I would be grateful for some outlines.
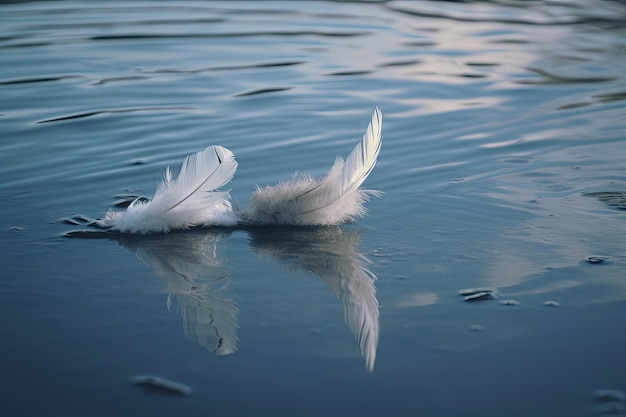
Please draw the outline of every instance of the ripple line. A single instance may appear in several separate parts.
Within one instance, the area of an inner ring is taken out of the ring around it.
[[[109,40],[127,40],[150,39],[169,39],[192,38],[198,39],[203,38],[221,38],[244,37],[282,36],[288,37],[299,36],[341,37],[355,37],[364,36],[370,34],[369,32],[328,32],[306,31],[270,31],[266,32],[241,32],[225,33],[203,34],[192,33],[188,34],[137,34],[115,35],[98,35],[87,38],[94,41]]]
[[[233,95],[233,97],[242,97],[256,95],[276,92],[285,91],[292,89],[292,87],[276,87],[274,88],[268,88],[253,90]]]
[[[190,69],[177,69],[173,68],[171,69],[141,70],[142,73],[156,74],[165,73],[197,73],[219,71],[228,71],[252,69],[270,68],[274,68],[301,65],[307,61],[280,61],[278,62],[272,62],[252,64],[209,67]]]
[[[0,81],[0,85],[8,85],[21,84],[36,83],[51,82],[58,81],[66,79],[80,78],[84,78],[83,76],[73,75],[66,76],[56,76],[46,77],[26,78]]]
[[[114,113],[127,113],[131,112],[152,111],[184,110],[189,110],[194,108],[190,107],[141,107],[143,108],[121,109],[110,109],[93,111],[75,114],[48,119],[42,120],[35,122],[37,124],[47,123],[82,118],[89,117],[101,114]]]

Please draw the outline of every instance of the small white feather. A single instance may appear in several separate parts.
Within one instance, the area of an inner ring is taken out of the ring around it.
[[[97,221],[97,226],[119,232],[144,234],[151,233],[161,233],[176,229],[186,229],[193,226],[217,225],[230,226],[237,224],[230,202],[230,196],[228,191],[217,190],[231,180],[237,168],[237,163],[232,152],[222,146],[209,146],[204,150],[186,157],[177,178],[173,180],[169,166],[162,182],[158,184],[154,197],[148,202],[138,199],[130,205],[126,211],[109,210],[103,218]]]
[[[374,167],[381,149],[382,139],[382,114],[376,107],[364,136],[345,161],[339,156],[329,172],[319,181],[309,176],[294,177],[289,181],[262,188],[258,186],[249,201],[248,207],[238,213],[240,221],[247,224],[266,225],[270,224],[287,225],[334,225],[353,221],[358,217],[363,217],[367,211],[364,206],[371,196],[379,196],[380,192],[360,188]]]

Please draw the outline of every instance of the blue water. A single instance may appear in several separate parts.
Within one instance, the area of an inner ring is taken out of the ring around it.
[[[624,415],[624,404],[595,402],[596,389],[626,390],[626,73],[626,10],[622,1],[553,2],[210,2],[29,2],[0,5],[0,245],[2,288],[0,292],[0,395],[4,415],[194,415],[202,413],[224,416],[464,415],[555,416]],[[167,165],[177,169],[184,156],[216,143],[234,151],[240,166],[230,188],[233,199],[243,207],[255,187],[288,179],[296,172],[324,175],[337,155],[346,156],[361,137],[375,105],[383,110],[383,150],[366,186],[386,193],[368,204],[369,215],[353,225],[330,229],[199,230],[144,238],[68,239],[63,234],[83,228],[63,221],[76,216],[102,217],[119,193],[152,194]],[[154,373],[189,386],[192,394],[184,397],[146,391],[131,383],[132,376]],[[349,324],[351,315],[366,314],[369,334],[380,338],[362,351],[359,330]],[[457,292],[471,287],[497,289],[497,299],[466,303]],[[588,262],[591,256],[607,257],[601,264]]]

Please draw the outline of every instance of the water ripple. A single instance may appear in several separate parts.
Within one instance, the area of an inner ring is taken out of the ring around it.
[[[257,89],[240,93],[232,95],[234,96],[232,97],[241,97],[257,95],[285,91],[289,90],[293,87],[276,87],[272,88],[269,88]]]
[[[68,75],[64,76],[54,76],[46,77],[24,78],[16,79],[0,81],[0,85],[26,84],[35,83],[41,83],[58,81],[67,79],[71,79],[84,78],[83,76],[77,75]]]
[[[218,71],[232,71],[271,68],[289,67],[304,64],[306,61],[280,61],[276,62],[269,62],[265,63],[263,62],[250,64],[238,65],[219,66],[199,68],[189,69],[168,68],[151,70],[149,69],[144,69],[140,71],[143,73],[158,74],[181,73],[198,73]]]
[[[208,33],[200,34],[196,33],[160,34],[155,33],[135,34],[103,35],[90,36],[87,40],[100,41],[119,41],[134,40],[157,39],[184,39],[188,38],[192,39],[215,38],[237,38],[244,37],[248,38],[271,37],[298,37],[305,36],[338,38],[366,36],[370,32],[340,31],[268,31],[234,32]]]
[[[569,2],[552,3],[548,2],[535,2],[530,8],[527,2],[502,2],[498,1],[488,2],[471,1],[467,2],[445,1],[439,2],[417,1],[390,1],[386,6],[393,11],[421,18],[454,20],[460,22],[494,22],[502,24],[560,25],[568,24],[597,23],[619,23],[624,21],[625,13],[624,9],[620,4],[596,0],[583,3]],[[445,3],[445,7],[440,6]]]
[[[619,76],[603,76],[581,75],[574,75],[570,74],[559,75],[544,69],[536,68],[526,68],[529,70],[541,76],[541,79],[519,79],[515,81],[520,84],[560,84],[583,83],[596,83],[612,81],[619,79]]]
[[[98,110],[58,117],[42,120],[35,122],[37,124],[48,123],[53,122],[64,121],[74,119],[84,118],[94,116],[102,114],[121,113],[140,112],[147,112],[179,110],[189,110],[193,108],[189,107],[182,107],[152,107],[134,108],[112,109],[108,109]]]

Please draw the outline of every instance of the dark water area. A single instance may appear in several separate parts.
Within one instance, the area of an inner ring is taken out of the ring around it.
[[[626,356],[626,7],[623,1],[567,1],[209,2],[25,2],[0,4],[0,336],[2,415],[134,416],[209,413],[222,416],[467,415],[496,416],[587,416],[626,415]],[[385,192],[368,203],[369,215],[353,224],[334,228],[201,229],[162,235],[70,239],[64,234],[86,228],[65,219],[101,217],[121,193],[151,196],[167,165],[177,170],[185,155],[219,144],[233,151],[240,166],[230,186],[233,200],[243,207],[256,186],[287,180],[296,172],[324,175],[337,155],[346,156],[361,137],[375,105],[383,111],[383,148],[365,187]],[[133,384],[141,375],[158,375],[191,388],[190,395]],[[470,288],[490,290],[480,301],[465,301],[458,291]],[[618,391],[611,397],[597,394],[602,389]]]

